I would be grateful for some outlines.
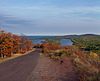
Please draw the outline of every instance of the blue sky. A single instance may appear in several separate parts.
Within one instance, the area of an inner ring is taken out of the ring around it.
[[[1,28],[11,32],[14,33],[22,33],[30,35],[37,35],[42,34],[40,35],[47,34],[53,35],[56,34],[74,34],[89,33],[93,33],[100,34],[100,0],[0,0],[0,26]]]

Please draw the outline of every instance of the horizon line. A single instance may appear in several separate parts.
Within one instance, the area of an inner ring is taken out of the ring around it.
[[[77,33],[64,34],[20,34],[16,33],[18,34],[15,33],[14,34],[22,36],[59,36],[72,35],[83,35],[87,34],[88,36],[88,34],[93,35],[100,35],[100,33],[79,33],[75,34]]]

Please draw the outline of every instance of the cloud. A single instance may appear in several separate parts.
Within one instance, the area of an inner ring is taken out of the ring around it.
[[[22,27],[26,27],[34,25],[35,24],[31,21],[27,20],[19,19],[13,16],[9,15],[4,15],[0,14],[0,26],[3,28],[16,28],[20,27],[18,28]]]
[[[54,17],[58,18],[62,18],[60,17],[65,18],[63,17],[67,18],[71,17],[70,18],[72,17],[73,19],[74,17],[81,18],[79,17],[83,18],[87,17],[88,18],[98,18],[99,20],[100,17],[98,17],[100,14],[100,7],[96,6],[98,7],[76,7],[72,8],[74,7],[69,7],[63,8],[52,6],[33,6],[29,7],[15,7],[11,8],[13,7],[5,8],[0,8],[1,12],[3,9],[3,12],[13,15],[17,16],[18,17],[28,18],[33,19],[49,18],[56,18]]]
[[[73,8],[73,6],[57,6],[60,4],[56,4],[55,5],[50,3],[50,0],[47,1],[47,2],[40,2],[35,5],[30,5],[24,6],[26,5],[18,6],[4,6],[0,7],[0,12],[1,10],[2,14],[5,14],[4,17],[0,17],[3,22],[4,20],[4,24],[5,29],[7,29],[11,31],[18,32],[30,33],[34,33],[34,34],[38,33],[40,34],[53,33],[51,34],[58,33],[56,34],[63,33],[70,33],[93,32],[99,32],[100,28],[99,25],[100,27],[100,6],[75,6],[75,4]],[[47,4],[48,1],[48,3],[49,5],[44,5],[42,4]],[[60,1],[61,0],[57,1],[60,2]],[[11,27],[15,26],[14,27],[14,28]],[[17,29],[14,29],[15,28]]]

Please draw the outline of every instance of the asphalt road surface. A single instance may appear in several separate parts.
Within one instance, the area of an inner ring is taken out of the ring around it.
[[[24,56],[19,57],[5,62],[0,64],[0,81],[26,81],[26,80],[31,73],[34,69],[38,61],[40,51],[38,48],[37,50],[28,54]]]

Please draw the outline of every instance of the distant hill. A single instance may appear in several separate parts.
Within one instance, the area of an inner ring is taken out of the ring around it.
[[[83,36],[99,36],[95,34],[82,34],[84,35],[80,35]]]
[[[92,34],[83,34],[81,35],[66,35],[61,37],[65,38],[69,38],[69,39],[73,38],[86,37],[100,37],[100,35]]]

